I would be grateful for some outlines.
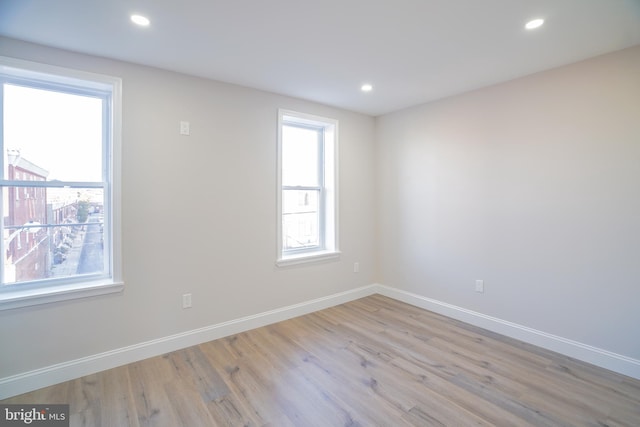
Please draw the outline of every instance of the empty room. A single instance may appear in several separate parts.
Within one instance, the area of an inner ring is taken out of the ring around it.
[[[113,426],[640,426],[640,2],[636,0],[490,0],[306,1],[0,0],[0,142],[2,170],[2,253],[0,293],[0,425]]]

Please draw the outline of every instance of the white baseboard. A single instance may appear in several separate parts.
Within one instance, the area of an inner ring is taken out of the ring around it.
[[[531,344],[601,367],[633,378],[640,379],[640,360],[635,359],[565,338],[473,311],[419,295],[383,285],[374,285],[376,293],[458,320]]]
[[[371,285],[285,307],[165,337],[62,363],[0,379],[0,400],[45,387],[152,357],[256,328],[313,312],[361,298],[375,293],[375,286]]]
[[[285,307],[145,342],[15,375],[0,379],[0,400],[55,384],[184,348],[292,318],[368,296],[376,293],[468,323],[485,329],[547,349],[635,378],[640,380],[640,361],[604,350],[473,311],[387,286],[374,284]]]

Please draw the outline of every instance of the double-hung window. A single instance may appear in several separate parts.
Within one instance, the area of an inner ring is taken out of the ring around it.
[[[120,281],[118,192],[120,79],[8,58],[0,58],[0,141],[2,177],[0,181],[2,219],[0,226],[2,233],[2,268],[0,276],[0,309],[12,308],[118,291],[123,287]]]
[[[279,161],[278,174],[278,265],[283,265],[337,257],[338,253],[337,236],[337,138],[338,124],[336,120],[284,110],[279,110],[278,156]]]

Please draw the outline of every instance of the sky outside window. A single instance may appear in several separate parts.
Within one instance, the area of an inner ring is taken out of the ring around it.
[[[285,125],[281,128],[283,133],[282,144],[283,157],[282,164],[282,181],[284,186],[319,186],[319,164],[318,160],[319,152],[318,130]]]
[[[22,157],[49,172],[46,180],[102,182],[102,100],[98,98],[4,84],[4,120],[3,127],[5,166],[5,175],[7,150],[19,150]]]

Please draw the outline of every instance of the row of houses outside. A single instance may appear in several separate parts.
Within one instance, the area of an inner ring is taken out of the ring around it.
[[[84,225],[77,225],[87,220],[87,214],[101,209],[103,197],[95,191],[70,188],[21,187],[14,186],[6,188],[3,194],[3,235],[5,254],[3,284],[9,284],[44,279],[54,276],[53,266],[65,262],[66,256],[74,243],[76,235]],[[27,181],[46,181],[49,172],[26,159],[16,150],[7,150],[6,175],[8,180]]]

